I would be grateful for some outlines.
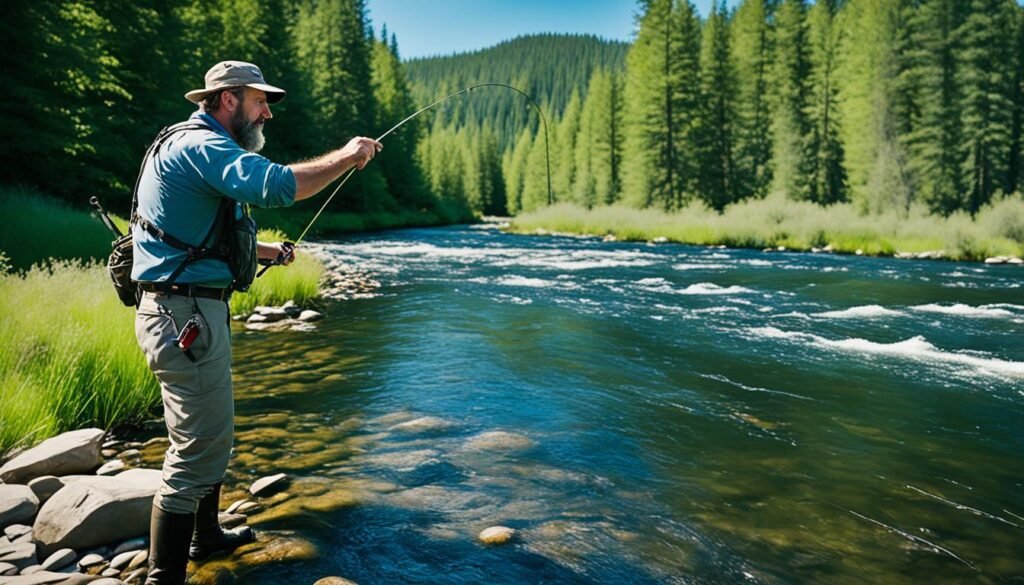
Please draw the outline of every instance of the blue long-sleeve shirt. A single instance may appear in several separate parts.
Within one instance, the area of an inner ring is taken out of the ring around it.
[[[179,240],[198,247],[212,226],[224,197],[259,207],[289,206],[295,201],[296,181],[291,169],[241,148],[220,123],[208,114],[196,111],[189,119],[204,122],[210,129],[174,133],[146,163],[138,187],[138,214]],[[144,282],[165,282],[186,258],[186,253],[154,237],[136,224],[133,228],[134,248],[133,280]],[[227,264],[220,260],[209,258],[190,263],[174,282],[221,288],[228,287],[233,279]]]

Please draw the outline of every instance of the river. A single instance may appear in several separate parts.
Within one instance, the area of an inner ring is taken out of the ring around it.
[[[364,585],[379,583],[998,583],[1024,574],[1024,271],[1019,267],[609,242],[583,238],[512,236],[487,225],[363,234],[323,244],[334,260],[371,276],[380,286],[351,299],[326,305],[327,318],[312,332],[236,332],[237,442],[228,482],[237,493],[256,477],[284,470],[293,486],[250,520],[266,539],[290,542],[301,561],[267,563],[241,579],[248,584],[311,583],[327,574],[343,576]],[[489,547],[476,542],[477,533],[494,524],[517,529],[513,543]]]

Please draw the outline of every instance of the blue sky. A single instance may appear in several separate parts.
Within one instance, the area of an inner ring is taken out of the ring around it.
[[[523,34],[546,32],[573,33],[590,33],[610,39],[628,40],[633,32],[636,0],[368,0],[370,17],[378,34],[382,23],[386,23],[389,30],[397,35],[401,56],[407,58],[462,52],[488,47]],[[705,15],[713,0],[695,0],[698,9]],[[737,0],[729,0],[731,6]]]

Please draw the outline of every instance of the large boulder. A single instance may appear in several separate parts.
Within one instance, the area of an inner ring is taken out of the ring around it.
[[[31,520],[39,509],[39,501],[32,489],[25,485],[0,485],[0,526],[5,527],[9,525]]]
[[[7,483],[26,483],[34,478],[46,475],[61,475],[87,473],[97,468],[102,462],[100,451],[101,442],[105,432],[101,429],[91,428],[64,433],[49,439],[13,458],[0,468],[0,480]]]
[[[41,555],[48,555],[61,548],[84,550],[148,534],[152,499],[160,484],[161,471],[146,469],[133,469],[113,477],[101,476],[77,481],[62,489],[49,499],[39,512],[33,530]]]

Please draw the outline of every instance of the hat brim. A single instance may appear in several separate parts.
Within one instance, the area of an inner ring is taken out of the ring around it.
[[[283,100],[286,95],[286,91],[268,84],[253,83],[244,85],[267,93],[267,104],[275,104]],[[211,94],[238,86],[228,86],[212,89],[197,89],[186,93],[184,97],[191,102],[198,104]]]

